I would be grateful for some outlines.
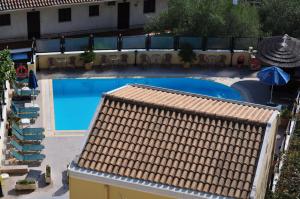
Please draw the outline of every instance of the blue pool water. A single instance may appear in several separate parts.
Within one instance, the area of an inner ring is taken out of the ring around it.
[[[113,78],[109,79],[61,79],[53,80],[54,105],[55,117],[55,130],[87,130],[99,102],[101,98],[101,94],[131,83],[135,83],[167,88],[177,90],[205,95],[227,99],[242,100],[240,93],[236,90],[222,84],[211,81],[188,78]]]

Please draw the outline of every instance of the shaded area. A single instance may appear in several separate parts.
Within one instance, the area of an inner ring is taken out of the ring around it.
[[[133,76],[156,77],[186,77],[190,76],[199,77],[216,77],[237,78],[256,77],[256,71],[251,71],[250,69],[246,68],[239,69],[235,67],[211,67],[193,66],[187,69],[177,66],[153,66],[149,67],[141,66],[129,66],[95,66],[93,70],[86,70],[83,68],[60,68],[49,70],[41,70],[38,74],[38,79],[67,78],[73,78],[106,77],[112,77],[110,76],[119,77],[124,77],[128,76],[133,77]]]
[[[53,195],[54,196],[60,196],[66,193],[69,189],[68,183],[68,179],[67,170],[66,170],[62,172],[62,185],[58,190],[57,189]]]
[[[253,103],[265,105],[268,105],[269,103],[271,92],[271,86],[266,85],[261,82],[257,80],[247,80],[243,81],[239,81],[233,84],[232,83],[232,87],[238,90],[242,95],[246,97],[246,101]],[[290,87],[290,84],[282,86],[274,86],[273,98],[273,102],[276,104],[280,104],[287,105],[293,102],[297,89],[293,88],[295,87]]]
[[[252,80],[247,80],[243,81],[239,81],[233,84],[232,87],[238,90],[241,94],[245,96],[247,101],[253,103],[261,104],[266,105],[269,100],[270,96],[270,87],[264,84],[257,80],[258,81]]]

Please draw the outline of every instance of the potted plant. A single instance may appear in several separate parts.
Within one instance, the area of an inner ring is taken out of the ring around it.
[[[181,45],[180,49],[178,54],[181,59],[181,60],[184,64],[184,68],[189,68],[194,60],[196,60],[196,54],[195,54],[191,45],[187,43],[185,43]]]
[[[50,184],[51,182],[51,168],[48,164],[46,167],[45,180],[47,184]]]
[[[37,188],[37,184],[35,180],[23,179],[24,180],[20,180],[16,182],[15,189],[18,190],[35,190]]]
[[[90,70],[91,70],[96,56],[94,52],[92,51],[94,50],[85,50],[81,55],[80,53],[80,58],[84,63],[85,69]]]
[[[285,127],[288,125],[289,120],[291,116],[291,111],[287,108],[286,108],[282,110],[280,114],[280,126]]]

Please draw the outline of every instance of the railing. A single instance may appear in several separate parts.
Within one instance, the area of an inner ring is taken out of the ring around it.
[[[274,192],[276,188],[277,183],[280,177],[282,167],[284,163],[285,156],[285,152],[288,150],[290,141],[296,128],[297,120],[299,119],[298,116],[300,113],[300,89],[297,94],[297,96],[293,105],[291,118],[288,123],[287,127],[285,131],[284,138],[281,145],[280,152],[278,159],[274,167],[274,178],[273,178],[271,186],[272,186],[272,191]]]
[[[250,46],[256,49],[261,38],[245,38],[223,37],[206,37],[184,36],[158,35],[146,35],[124,36],[100,37],[91,35],[88,37],[68,38],[62,37],[55,39],[41,39],[33,41],[33,50],[38,53],[61,52],[79,51],[83,51],[88,49],[101,50],[116,50],[141,49],[145,50],[158,49],[169,49],[176,50],[180,48],[183,43],[187,43],[191,45],[193,49],[206,51],[207,50],[228,50],[232,52],[236,50],[248,50]]]

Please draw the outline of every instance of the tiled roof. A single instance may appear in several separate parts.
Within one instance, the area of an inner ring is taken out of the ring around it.
[[[250,193],[267,122],[274,110],[252,105],[247,105],[176,92],[135,85],[131,85],[112,92],[104,96],[100,110],[95,120],[86,144],[78,161],[78,166],[87,169],[132,178],[197,191],[239,198],[248,198]]]
[[[102,0],[0,0],[0,11],[10,10],[23,9],[30,9],[34,8],[45,7],[61,5],[69,5],[82,3],[99,2],[104,1]]]

